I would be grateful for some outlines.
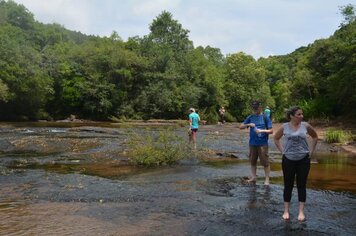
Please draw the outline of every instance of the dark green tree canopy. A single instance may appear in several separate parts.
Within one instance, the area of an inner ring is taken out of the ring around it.
[[[355,6],[350,4],[339,9],[345,19],[335,33],[327,39],[319,39],[307,46],[302,46],[288,55],[273,56],[256,60],[252,56],[239,52],[224,56],[219,49],[211,46],[199,46],[195,48],[189,37],[189,30],[184,28],[169,12],[164,11],[155,18],[149,26],[150,33],[142,37],[130,37],[125,43],[115,30],[109,37],[90,36],[77,32],[68,30],[58,24],[44,24],[36,21],[32,13],[23,6],[11,1],[0,0],[0,119],[61,119],[73,114],[83,118],[102,120],[117,118],[149,119],[153,118],[168,119],[186,119],[189,107],[196,107],[203,119],[213,122],[217,122],[219,106],[226,106],[228,120],[241,120],[250,113],[250,104],[252,100],[258,99],[273,108],[276,120],[282,117],[284,109],[292,105],[301,105],[308,117],[356,116],[355,110],[349,107],[356,107],[356,54],[356,35]]]

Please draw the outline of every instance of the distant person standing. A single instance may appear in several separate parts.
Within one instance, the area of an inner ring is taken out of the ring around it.
[[[284,191],[283,195],[284,201],[284,207],[283,220],[290,220],[289,212],[290,202],[294,185],[295,176],[296,178],[297,188],[298,192],[299,208],[298,221],[304,221],[305,219],[304,209],[306,198],[306,187],[307,179],[310,169],[310,159],[315,150],[318,139],[315,129],[309,124],[303,121],[303,110],[296,106],[288,110],[286,114],[289,122],[283,124],[277,131],[274,137],[275,144],[279,151],[283,154],[282,159],[282,166],[284,181]],[[310,148],[308,144],[307,135],[310,135],[312,139]],[[284,137],[284,146],[282,147],[280,140],[283,135]]]
[[[264,166],[265,178],[264,184],[269,186],[269,179],[270,169],[268,153],[268,140],[269,134],[273,133],[271,120],[263,114],[261,102],[255,100],[252,104],[253,114],[249,115],[239,127],[241,129],[250,128],[249,149],[249,156],[251,167],[252,176],[248,180],[248,182],[256,182],[257,174],[257,159],[260,158],[260,163]]]
[[[196,113],[194,108],[190,108],[189,111],[190,111],[189,118],[190,129],[189,142],[194,144],[194,149],[196,149],[196,142],[197,130],[198,132],[200,118],[198,114]]]
[[[221,123],[224,124],[225,122],[225,110],[224,106],[221,106],[220,110],[219,108],[219,114]]]
[[[272,119],[271,114],[271,110],[269,106],[266,106],[265,110],[264,111],[265,116],[267,116],[271,121]]]

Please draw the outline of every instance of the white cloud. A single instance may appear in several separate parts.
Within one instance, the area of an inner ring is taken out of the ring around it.
[[[245,48],[246,48],[244,52],[247,54],[252,55],[261,55],[264,51],[263,45],[258,41],[254,41],[254,40],[248,44]]]
[[[16,2],[21,3],[35,15],[35,19],[41,22],[46,23],[58,23],[69,29],[79,31],[86,33],[90,33],[90,29],[92,22],[92,18],[91,14],[92,12],[90,8],[89,1],[83,0],[78,0],[74,1],[68,0],[43,1],[39,0],[16,0]]]
[[[179,0],[168,0],[170,1],[164,0],[150,0],[146,1],[135,1],[132,7],[133,11],[133,13],[137,16],[152,16],[152,14],[156,15],[160,13],[163,10],[172,10],[178,7],[181,1]]]
[[[105,36],[109,35],[115,30],[125,40],[129,37],[138,35],[143,36],[149,33],[149,24],[164,10],[171,12],[174,18],[186,29],[190,30],[190,38],[196,46],[210,46],[218,48],[225,54],[243,51],[252,55],[256,58],[273,54],[277,55],[289,53],[301,46],[305,46],[317,39],[329,37],[338,27],[342,19],[338,7],[349,4],[349,0],[335,0],[331,1],[319,0],[217,0],[129,0],[125,1],[107,0],[16,0],[14,1],[24,4],[35,16],[38,21],[45,23],[58,23],[71,30],[80,31],[84,33]]]

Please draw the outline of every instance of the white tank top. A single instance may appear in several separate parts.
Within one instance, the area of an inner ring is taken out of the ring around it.
[[[283,153],[286,157],[287,158],[291,160],[300,160],[304,158],[309,152],[309,148],[307,140],[307,133],[306,124],[305,122],[301,122],[299,129],[295,131],[291,129],[289,123],[285,123],[283,124],[284,130],[283,134],[284,136],[284,146]]]

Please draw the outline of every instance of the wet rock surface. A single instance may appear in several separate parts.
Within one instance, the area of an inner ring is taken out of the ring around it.
[[[283,205],[280,163],[280,157],[271,143],[270,147],[272,163],[271,167],[272,185],[263,186],[263,169],[259,166],[258,173],[259,177],[256,184],[246,184],[243,178],[249,175],[249,164],[247,158],[247,133],[232,126],[205,126],[198,132],[200,148],[208,148],[212,151],[208,161],[193,157],[175,166],[156,168],[140,168],[128,166],[125,154],[128,132],[140,132],[141,128],[95,127],[10,127],[2,128],[0,143],[0,218],[0,235],[178,235],[353,235],[356,230],[356,191],[351,185],[355,185],[354,173],[356,164],[353,157],[324,153],[319,149],[320,155],[314,160],[309,184],[306,211],[307,221],[301,224],[297,220],[297,193],[294,189],[291,210],[291,221],[287,223],[282,220]],[[171,131],[183,136],[186,129],[178,127]],[[320,178],[327,175],[327,179]],[[159,128],[155,127],[152,132]]]

